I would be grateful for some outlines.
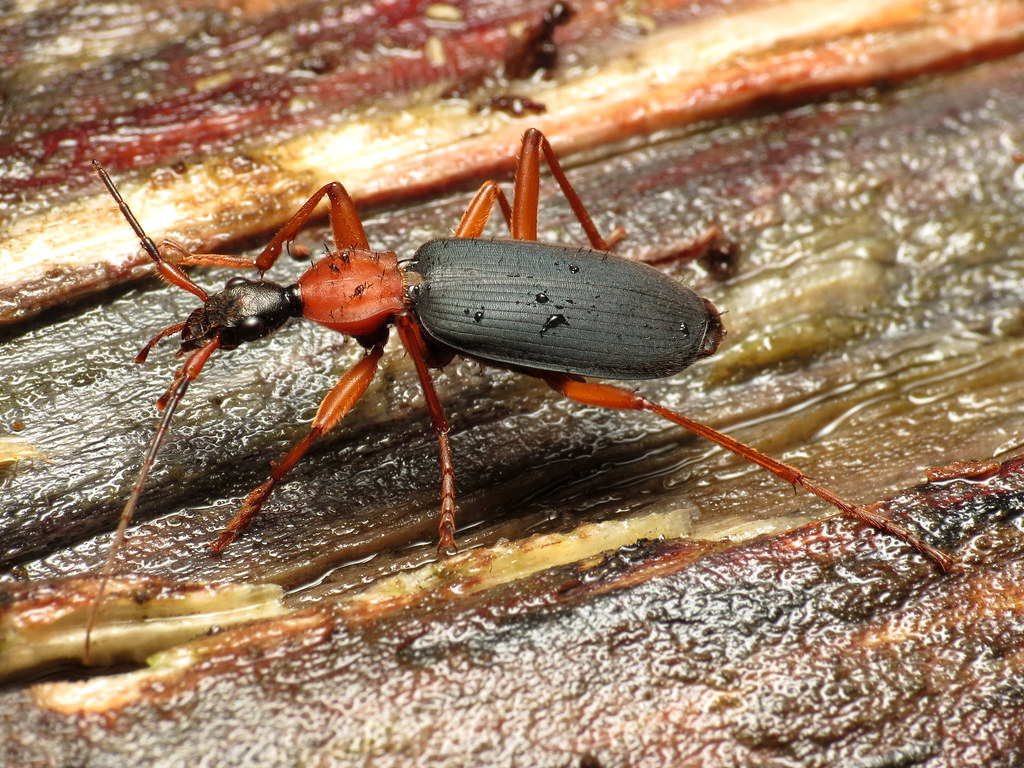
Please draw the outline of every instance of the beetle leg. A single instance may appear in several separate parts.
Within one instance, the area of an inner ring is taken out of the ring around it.
[[[442,502],[438,550],[440,554],[451,555],[456,552],[454,537],[455,527],[455,506],[454,469],[448,436],[449,425],[433,384],[428,367],[430,353],[415,316],[408,312],[402,312],[396,315],[396,326],[403,344],[414,362],[422,387],[433,427],[439,442],[442,485],[441,498]]]
[[[575,190],[568,180],[549,142],[539,130],[531,128],[525,132],[516,165],[511,229],[513,238],[521,240],[537,240],[540,158],[543,155],[577,218],[586,233],[591,244],[595,249],[605,251],[626,233],[620,228],[616,228],[607,240],[601,236]]]
[[[144,231],[104,168],[95,159],[92,164],[101,181],[106,187],[116,202],[124,217],[138,237],[142,247],[154,262],[160,276],[170,283],[193,294],[205,302],[208,297],[207,293],[190,279],[181,269],[181,265],[189,266],[199,264],[230,266],[255,266],[254,260],[244,257],[213,254],[194,254],[176,241],[164,239],[158,247]],[[177,262],[168,261],[162,254],[161,249],[175,250],[181,257]]]
[[[496,201],[500,204],[505,220],[511,232],[512,226],[512,211],[507,199],[497,183],[489,180],[482,185],[468,206],[454,234],[458,238],[480,238]]]
[[[162,330],[147,342],[137,355],[134,361],[138,364],[144,363],[153,347],[164,338],[181,332],[186,326],[187,322],[180,322],[167,327]]]
[[[159,249],[175,251],[179,256],[175,263],[179,266],[222,266],[246,268],[255,268],[255,259],[243,256],[208,253],[194,254],[175,240],[165,239],[159,245]]]
[[[387,337],[376,343],[362,359],[347,371],[321,402],[308,434],[277,462],[271,462],[271,477],[250,493],[241,507],[212,546],[218,554],[245,529],[267,499],[274,488],[297,463],[317,438],[334,428],[359,400],[363,395],[376,374]]]
[[[783,463],[712,428],[689,419],[630,390],[609,384],[584,381],[565,374],[536,371],[535,375],[547,382],[552,388],[571,399],[584,404],[622,410],[647,410],[675,423],[700,436],[710,440],[769,471],[789,483],[800,486],[833,505],[844,514],[888,533],[904,541],[935,561],[946,571],[954,569],[954,562],[949,556],[928,544],[906,528],[863,507],[853,504],[804,475],[800,470]]]
[[[366,235],[353,201],[344,186],[336,181],[325,185],[315,192],[285,224],[259,255],[255,258],[255,264],[261,273],[268,271],[281,253],[284,244],[291,241],[310,217],[318,204],[325,194],[329,197],[329,216],[336,248],[351,248],[368,251],[369,247]]]
[[[738,251],[738,245],[727,238],[723,229],[718,223],[707,224],[704,230],[691,241],[679,248],[645,259],[645,263],[653,265],[671,264],[692,261],[699,261],[715,279],[725,279],[731,276],[735,270],[734,262]]]
[[[176,251],[181,255],[177,263],[186,266],[198,265],[255,268],[263,273],[270,269],[280,255],[286,243],[290,242],[306,223],[319,203],[326,194],[329,199],[329,218],[332,228],[332,235],[336,249],[349,247],[361,250],[369,250],[367,238],[351,197],[340,182],[330,182],[315,192],[285,224],[257,257],[253,258],[242,256],[206,253],[194,254],[173,240],[162,240],[160,247]]]

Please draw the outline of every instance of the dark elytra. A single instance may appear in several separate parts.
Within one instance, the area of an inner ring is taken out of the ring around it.
[[[673,375],[691,365],[697,358],[713,354],[724,334],[717,311],[712,304],[657,269],[600,251],[528,241],[459,238],[433,240],[423,245],[405,269],[421,278],[408,292],[421,324],[431,337],[463,354],[508,365],[611,379],[652,379]]]

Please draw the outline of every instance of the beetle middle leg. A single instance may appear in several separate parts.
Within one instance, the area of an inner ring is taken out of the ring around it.
[[[598,382],[590,382],[565,374],[538,371],[533,373],[558,392],[573,400],[584,404],[620,410],[645,410],[654,413],[751,461],[791,484],[800,486],[836,507],[844,514],[888,533],[908,543],[924,555],[934,560],[946,571],[954,569],[954,562],[949,556],[928,544],[906,528],[882,516],[846,500],[808,477],[801,471],[742,443],[712,428],[689,419],[626,388]]]
[[[376,374],[386,341],[386,336],[375,343],[366,356],[345,374],[322,401],[308,434],[279,461],[272,463],[271,477],[250,493],[239,510],[212,546],[218,554],[245,529],[276,486],[303,456],[317,438],[334,428],[363,395]],[[455,508],[454,469],[448,436],[449,426],[429,373],[429,367],[434,361],[415,320],[408,312],[396,314],[396,326],[403,344],[412,358],[418,373],[434,429],[439,441],[442,483],[442,505],[438,551],[447,554],[454,554]]]
[[[496,182],[489,181],[482,185],[468,206],[455,232],[455,238],[477,238],[481,236],[495,203],[499,204],[513,239],[537,241],[540,171],[540,163],[542,156],[546,161],[594,249],[606,251],[626,233],[620,228],[616,228],[607,239],[601,236],[579,197],[566,176],[547,138],[538,129],[530,128],[524,133],[516,164],[514,179],[513,200],[511,206]]]
[[[433,427],[439,442],[442,485],[441,497],[442,501],[438,549],[439,553],[451,555],[456,553],[454,536],[455,530],[455,507],[454,466],[448,437],[449,425],[430,376],[429,367],[438,361],[433,360],[417,320],[408,312],[402,312],[395,316],[396,327],[407,351],[412,358],[419,377]]]

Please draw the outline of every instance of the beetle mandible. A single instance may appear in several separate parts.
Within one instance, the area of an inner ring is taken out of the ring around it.
[[[836,506],[842,513],[895,535],[948,570],[954,561],[904,527],[848,501],[791,467],[714,429],[691,420],[624,387],[584,379],[654,379],[672,375],[715,352],[725,333],[715,305],[652,267],[611,254],[608,246],[624,233],[602,237],[565,174],[548,140],[537,129],[526,130],[517,159],[511,205],[496,181],[485,182],[470,203],[452,237],[425,242],[408,262],[400,263],[396,253],[372,251],[351,197],[339,181],[323,185],[288,221],[256,258],[193,253],[169,239],[157,246],[143,230],[103,168],[94,161],[95,168],[163,279],[197,296],[204,303],[187,318],[160,331],[135,358],[141,363],[158,340],[179,333],[184,361],[158,404],[162,416],[120,520],[102,574],[97,607],[136,505],[177,406],[212,354],[270,335],[291,317],[303,317],[355,338],[367,351],[322,400],[308,434],[273,466],[268,480],[251,492],[213,546],[218,552],[236,538],[314,441],[337,425],[366,391],[376,372],[392,325],[415,366],[440,449],[441,503],[438,550],[454,552],[455,518],[454,466],[448,439],[449,426],[433,384],[429,369],[443,367],[456,353],[536,377],[561,394],[581,403],[614,409],[649,411],[716,443]],[[262,278],[326,196],[334,247],[290,285],[284,286]],[[537,242],[538,189],[543,156],[590,242],[590,249]],[[209,294],[188,278],[181,266],[212,265],[256,268],[261,279],[233,277],[220,292]],[[482,239],[483,230],[496,204],[512,234],[509,240]],[[178,255],[174,262],[162,256],[161,247]]]

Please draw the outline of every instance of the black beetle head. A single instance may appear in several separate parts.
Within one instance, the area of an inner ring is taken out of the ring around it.
[[[301,303],[297,284],[286,287],[272,282],[235,277],[227,282],[223,290],[209,296],[204,304],[190,315],[182,332],[182,352],[191,351],[218,335],[220,348],[230,350],[244,343],[265,337],[277,330],[288,318],[301,314]]]

